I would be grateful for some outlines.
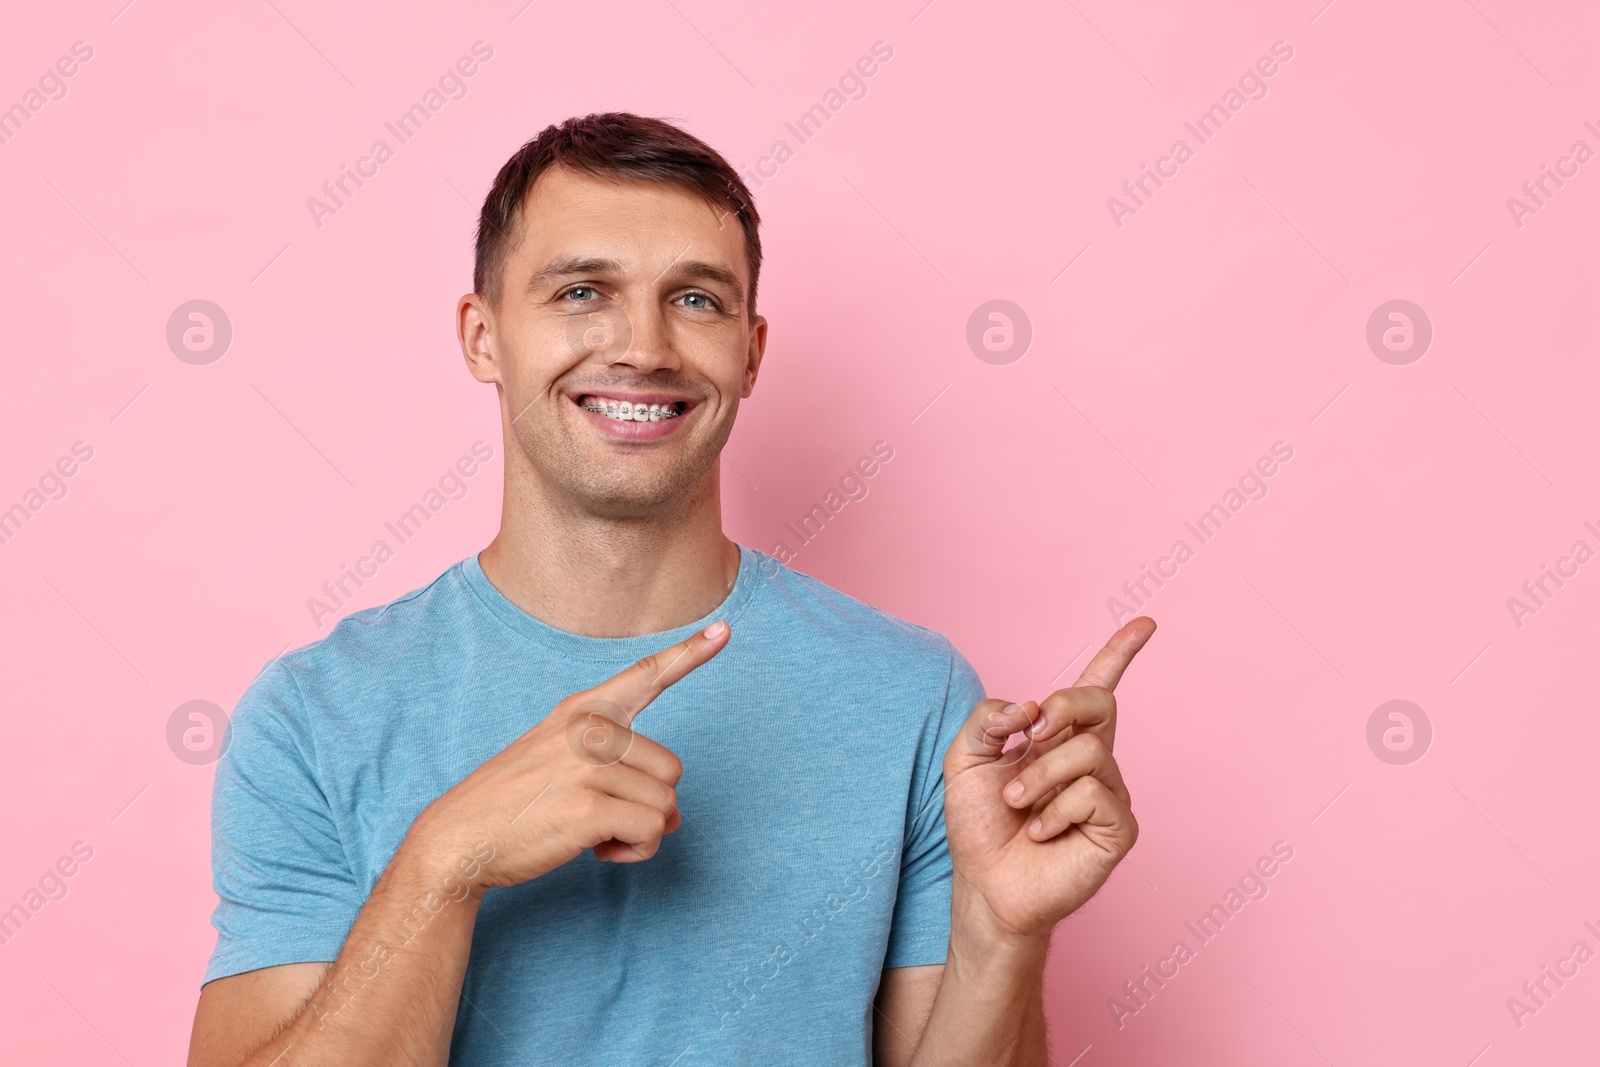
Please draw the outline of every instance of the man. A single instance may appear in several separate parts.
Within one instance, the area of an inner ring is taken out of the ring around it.
[[[864,606],[722,534],[717,457],[760,370],[768,323],[755,313],[760,222],[746,187],[718,153],[672,125],[623,113],[569,120],[526,145],[502,168],[480,216],[474,290],[457,305],[458,334],[470,372],[497,387],[504,434],[504,509],[497,538],[423,589],[341,621],[326,639],[270,662],[240,701],[213,796],[217,942],[195,1017],[191,1065],[282,1064],[1045,1064],[1041,973],[1052,926],[1097,891],[1138,833],[1112,752],[1115,682],[1155,625],[1133,620],[1090,663],[1078,685],[1036,704],[985,700],[977,675],[943,637]]]

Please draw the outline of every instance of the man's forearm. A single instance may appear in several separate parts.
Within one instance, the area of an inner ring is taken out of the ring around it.
[[[1042,1002],[1043,973],[1049,937],[1021,941],[995,930],[957,891],[953,904],[951,941],[940,987],[911,1063],[919,1067],[950,1067],[982,1064],[991,1067],[1048,1067],[1048,1052]]]
[[[407,839],[393,857],[351,929],[339,955],[313,995],[288,1025],[244,1062],[243,1067],[310,1065],[417,1064],[443,1066],[446,1061],[481,895],[463,874],[494,854],[486,844],[465,856],[445,855]]]

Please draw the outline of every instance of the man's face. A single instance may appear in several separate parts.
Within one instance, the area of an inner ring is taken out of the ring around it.
[[[648,517],[670,509],[702,486],[731,430],[740,400],[753,390],[765,340],[766,320],[747,321],[748,268],[739,220],[691,192],[657,183],[608,180],[556,167],[542,175],[524,204],[520,245],[507,257],[496,310],[474,294],[462,298],[457,317],[463,348],[475,377],[498,385],[503,414],[526,467],[544,484],[568,495],[583,511],[614,517]]]

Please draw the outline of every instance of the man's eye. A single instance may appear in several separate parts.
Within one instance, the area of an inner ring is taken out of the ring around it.
[[[596,291],[592,287],[584,286],[575,286],[562,295],[566,298],[571,298],[576,302],[588,302],[596,295]]]
[[[686,302],[686,306],[696,309],[708,309],[714,306],[709,296],[703,293],[696,292],[692,292],[685,295],[682,299]],[[699,304],[694,302],[699,300]]]

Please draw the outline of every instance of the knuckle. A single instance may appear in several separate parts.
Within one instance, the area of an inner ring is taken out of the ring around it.
[[[1086,732],[1075,735],[1074,740],[1085,756],[1096,764],[1104,764],[1110,757],[1110,750],[1101,737],[1096,734]]]
[[[590,762],[606,765],[617,763],[625,757],[632,745],[634,735],[628,727],[607,713],[607,709],[594,708],[580,714],[573,729],[574,752]]]
[[[1003,729],[988,722],[987,716],[976,718],[963,733],[967,751],[973,755],[987,756],[995,746],[1002,745],[1006,739]],[[952,744],[951,751],[956,747]]]
[[[659,654],[653,653],[643,657],[634,664],[634,671],[643,677],[652,678],[659,672]]]
[[[584,823],[593,822],[598,816],[600,808],[598,793],[586,787],[576,790],[569,800],[569,810],[575,820]]]

